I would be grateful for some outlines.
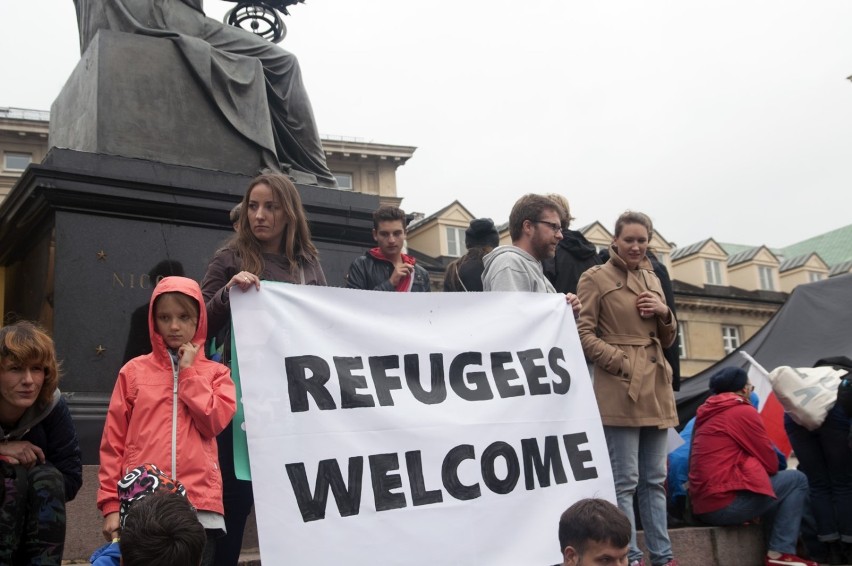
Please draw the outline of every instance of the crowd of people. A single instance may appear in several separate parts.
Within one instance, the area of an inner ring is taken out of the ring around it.
[[[101,442],[97,505],[104,517],[102,531],[108,542],[91,557],[94,564],[144,564],[155,551],[161,564],[236,565],[253,500],[252,482],[236,478],[232,424],[238,397],[231,377],[230,294],[261,289],[266,281],[323,286],[327,283],[298,192],[286,175],[266,174],[254,178],[231,216],[235,234],[214,255],[201,282],[177,275],[161,278],[151,295],[147,319],[151,350],[124,364],[114,386]],[[575,317],[582,349],[589,366],[612,468],[617,505],[597,499],[580,500],[563,514],[558,527],[564,565],[677,566],[668,532],[666,480],[668,430],[678,425],[674,394],[680,378],[670,359],[678,325],[667,271],[651,253],[654,229],[648,215],[628,210],[615,221],[612,244],[601,252],[570,226],[569,202],[560,195],[526,194],[515,203],[509,217],[510,244],[502,245],[492,220],[474,219],[466,232],[466,254],[448,266],[443,286],[445,292],[500,291],[562,294]],[[790,420],[786,428],[801,463],[800,470],[779,470],[779,459],[749,398],[752,388],[743,370],[722,370],[710,383],[712,397],[697,411],[683,474],[688,474],[687,496],[696,519],[711,525],[736,525],[759,519],[770,529],[765,564],[818,564],[796,554],[802,525],[814,516],[812,558],[842,565],[852,560],[852,458],[848,441],[849,417],[840,402],[820,429],[812,432]],[[60,564],[65,534],[65,505],[79,490],[82,479],[80,452],[67,404],[58,389],[60,368],[51,338],[34,323],[18,322],[0,329],[0,467],[3,483],[0,519],[0,564]],[[372,235],[377,245],[352,262],[344,283],[349,288],[391,292],[429,292],[429,275],[406,250],[407,218],[401,209],[384,205],[374,212]],[[638,545],[636,508],[644,532],[647,560]],[[222,347],[211,360],[204,345],[212,340]]]

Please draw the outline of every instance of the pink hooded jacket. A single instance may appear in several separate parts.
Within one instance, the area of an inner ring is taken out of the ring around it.
[[[190,502],[198,509],[223,514],[221,473],[219,469],[216,437],[230,422],[236,410],[235,387],[227,367],[209,360],[204,356],[204,343],[207,333],[207,316],[199,285],[193,280],[182,277],[166,277],[155,287],[149,306],[149,331],[153,352],[130,360],[120,371],[112,395],[100,446],[99,486],[96,504],[104,515],[120,510],[116,484],[129,470],[146,463],[153,463],[167,474],[185,485]],[[192,342],[200,347],[191,367],[180,370],[173,363],[164,340],[155,330],[153,306],[157,297],[166,292],[180,292],[195,300],[199,307],[198,325]]]

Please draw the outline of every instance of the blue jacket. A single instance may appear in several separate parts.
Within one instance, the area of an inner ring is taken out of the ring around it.
[[[96,550],[90,557],[90,563],[95,566],[120,566],[120,560],[121,556],[119,544],[115,542],[112,542],[104,545]]]

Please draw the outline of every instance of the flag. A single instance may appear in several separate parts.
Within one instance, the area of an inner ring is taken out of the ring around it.
[[[750,363],[747,372],[749,381],[754,387],[754,391],[759,397],[758,409],[770,440],[787,458],[793,450],[784,428],[784,409],[774,393],[768,377],[769,373],[748,353],[741,351],[740,353]]]

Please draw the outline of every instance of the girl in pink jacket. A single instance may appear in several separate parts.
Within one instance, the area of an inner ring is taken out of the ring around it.
[[[107,540],[117,539],[119,532],[119,500],[116,483],[130,470],[146,463],[155,464],[168,475],[185,486],[189,500],[198,511],[198,518],[207,531],[208,541],[224,530],[221,475],[219,470],[216,437],[232,419],[236,408],[234,385],[227,367],[209,360],[204,356],[204,343],[207,333],[206,311],[199,286],[195,281],[182,277],[166,277],[157,284],[149,305],[149,331],[153,353],[133,358],[121,369],[111,398],[100,448],[99,488],[96,502],[104,517],[102,532]],[[205,564],[212,560],[213,545],[209,541],[205,548]]]

